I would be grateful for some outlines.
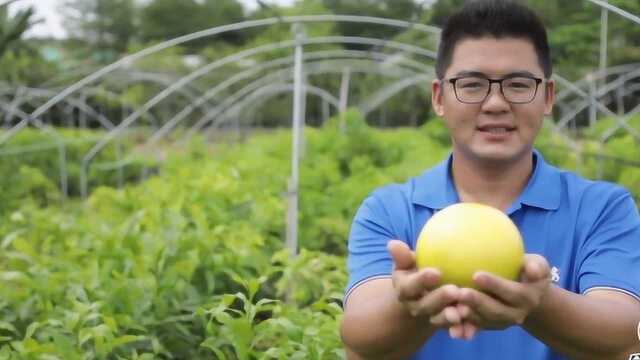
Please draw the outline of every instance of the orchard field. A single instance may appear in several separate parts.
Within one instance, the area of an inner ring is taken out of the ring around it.
[[[198,137],[185,148],[173,148],[162,163],[152,164],[141,155],[124,170],[125,179],[133,179],[142,166],[157,166],[157,173],[142,183],[131,183],[120,190],[112,187],[114,180],[104,174],[92,177],[93,190],[86,202],[74,197],[61,204],[55,170],[56,152],[19,158],[5,155],[0,163],[4,176],[0,200],[0,359],[335,359],[344,357],[338,332],[346,273],[345,253],[350,222],[360,202],[377,186],[393,182],[402,182],[445,158],[449,150],[448,136],[440,120],[429,121],[421,127],[381,130],[368,127],[358,112],[349,111],[345,128],[341,130],[335,117],[321,128],[305,128],[300,195],[300,252],[294,259],[284,248],[286,201],[285,192],[290,163],[291,138],[288,130],[257,134],[238,144],[208,144]],[[601,130],[597,126],[584,131],[580,141],[582,152],[569,151],[561,139],[545,128],[537,146],[549,162],[594,177],[601,173],[604,179],[624,184],[640,201],[640,167],[629,166],[640,158],[640,151],[629,134],[621,132],[601,148],[592,141]],[[81,153],[96,134],[86,131],[65,132],[71,157]],[[41,134],[26,130],[12,142],[44,141]],[[77,174],[69,171],[70,194],[76,193]],[[592,149],[608,156],[601,164],[588,152]],[[640,129],[640,117],[630,123]],[[134,139],[123,145],[134,148]]]

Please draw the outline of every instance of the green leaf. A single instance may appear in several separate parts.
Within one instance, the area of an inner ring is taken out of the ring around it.
[[[240,359],[248,359],[248,355],[250,350],[254,335],[251,322],[247,319],[242,317],[240,318],[236,318],[226,323],[226,327],[230,330],[232,339],[233,346]]]
[[[37,329],[41,327],[41,323],[37,322],[33,322],[28,326],[26,330],[24,339],[25,341],[31,338]]]
[[[132,342],[141,341],[145,340],[147,338],[143,336],[128,335],[124,335],[116,338],[111,341],[111,346],[116,347],[127,344]]]
[[[0,248],[5,249],[7,249],[12,243],[15,239],[26,231],[25,229],[18,229],[18,230],[11,232],[5,236],[4,237],[0,245]]]
[[[23,280],[28,278],[23,272],[17,271],[6,271],[4,272],[0,272],[0,280],[3,281],[9,282],[10,281],[18,281]]]
[[[210,337],[204,340],[200,345],[201,347],[206,348],[214,352],[215,355],[217,360],[226,360],[227,358],[225,354],[222,351],[217,345],[218,341],[214,338]]]
[[[16,328],[11,323],[4,321],[0,321],[0,329],[9,331],[15,334],[18,334],[18,332]]]

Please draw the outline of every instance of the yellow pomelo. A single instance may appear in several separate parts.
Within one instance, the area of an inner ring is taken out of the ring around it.
[[[512,280],[517,280],[523,263],[524,255],[524,248],[522,238],[518,229],[508,216],[501,211],[486,205],[475,203],[457,203],[443,209],[430,218],[423,228],[419,236],[416,249],[416,259],[418,268],[432,267],[439,269],[442,273],[442,284],[453,284],[463,287],[475,287],[472,278],[474,273],[478,271],[485,271]]]

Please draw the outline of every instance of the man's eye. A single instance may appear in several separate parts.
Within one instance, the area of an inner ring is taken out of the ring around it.
[[[510,82],[508,86],[514,88],[529,88],[531,87],[530,84],[526,83],[518,82],[512,82],[511,84]]]
[[[478,81],[474,82],[469,82],[465,81],[460,83],[460,87],[466,89],[471,89],[484,87],[484,83]]]
[[[533,87],[534,86],[534,82],[533,82],[529,79],[513,79],[510,81],[506,82],[506,86],[510,88],[517,89],[529,89]]]

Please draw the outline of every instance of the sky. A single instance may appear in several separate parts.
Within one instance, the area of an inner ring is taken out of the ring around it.
[[[37,19],[43,19],[43,22],[37,25],[27,33],[27,37],[43,37],[52,36],[56,38],[61,38],[65,36],[65,32],[62,23],[61,17],[58,13],[57,7],[61,0],[19,0],[10,6],[10,11],[14,12],[20,9],[31,6],[35,8]],[[265,0],[264,2],[268,4],[288,5],[294,2],[294,0]],[[255,8],[258,3],[254,0],[240,0],[241,3],[249,9]],[[0,4],[5,1],[0,0]]]

